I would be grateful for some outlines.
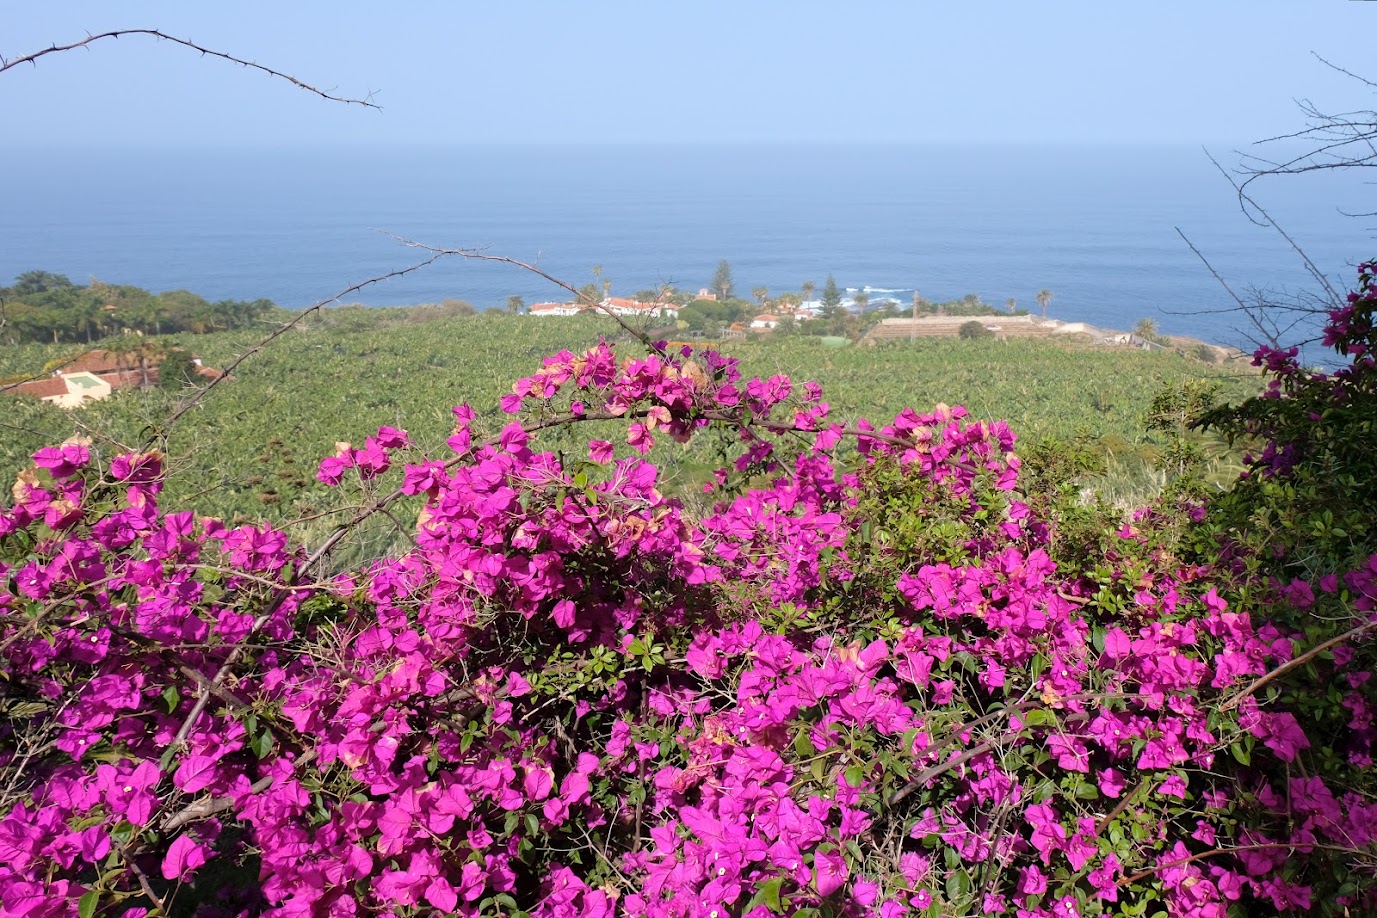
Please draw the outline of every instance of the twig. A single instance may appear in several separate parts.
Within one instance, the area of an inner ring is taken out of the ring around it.
[[[1238,305],[1240,310],[1247,312],[1249,308],[1244,302],[1232,289],[1224,278],[1218,272],[1209,261],[1185,234],[1180,227],[1174,227],[1175,230],[1191,250],[1200,260],[1230,296]]]
[[[1301,259],[1307,270],[1311,275],[1324,289],[1329,296],[1331,305],[1336,306],[1340,304],[1341,297],[1309,256],[1263,207],[1257,203],[1233,177],[1207,150],[1206,155],[1216,168],[1235,189],[1246,215],[1247,207],[1251,207],[1262,217],[1262,221],[1253,221],[1274,229],[1291,247]]]
[[[1222,712],[1227,712],[1237,707],[1243,699],[1252,695],[1269,683],[1295,668],[1304,664],[1319,654],[1339,644],[1352,639],[1377,626],[1377,619],[1361,625],[1322,643],[1265,674],[1224,702],[1218,709]]]
[[[138,28],[114,30],[88,36],[84,39],[65,45],[54,45],[42,50],[11,59],[0,58],[0,74],[25,63],[36,64],[37,60],[45,56],[86,47],[105,38],[118,38],[128,35],[143,35],[174,43],[198,52],[204,56],[211,56],[286,81],[299,88],[330,101],[361,106],[381,111],[380,106],[371,101],[371,97],[360,99],[334,95],[278,70],[219,51],[204,47],[192,41],[167,34],[159,30]]]
[[[136,877],[145,896],[156,905],[159,913],[165,915],[167,911],[167,902],[155,892],[145,871],[138,865],[137,860],[129,851],[129,844],[116,842],[123,860]]]
[[[451,255],[473,260],[500,263],[526,270],[573,294],[580,301],[607,314],[626,332],[634,337],[655,354],[662,352],[646,334],[630,325],[600,301],[595,301],[572,286],[531,264],[506,256],[492,255],[469,249],[447,249],[429,245],[389,233],[390,237],[405,246],[431,252],[437,256]]]
[[[168,832],[199,819],[205,818],[233,807],[235,798],[223,796],[205,798],[190,804],[176,813],[170,814],[162,823],[163,832]],[[248,791],[249,795],[261,793],[271,787],[274,782],[273,776],[268,775],[251,784]],[[297,767],[309,764],[315,757],[316,753],[313,748],[292,762]]]
[[[1243,186],[1266,175],[1298,174],[1312,171],[1354,167],[1372,167],[1377,165],[1377,112],[1368,111],[1333,114],[1323,113],[1309,100],[1300,100],[1297,104],[1311,124],[1303,129],[1258,140],[1255,145],[1305,139],[1323,141],[1320,146],[1281,162],[1271,161],[1256,155],[1246,154],[1244,160],[1248,177]],[[1313,51],[1313,56],[1324,65],[1371,88],[1377,87],[1373,82],[1331,62]],[[1355,155],[1346,150],[1353,145],[1367,150]]]
[[[318,301],[275,330],[232,361],[224,370],[221,376],[215,378],[181,402],[163,422],[164,427],[169,427],[198,403],[212,390],[224,380],[230,377],[233,371],[248,358],[256,354],[277,338],[296,327],[309,316],[353,293],[381,282],[406,275],[432,264],[448,253],[437,252],[421,262],[358,282],[328,298]]]
[[[888,802],[890,806],[895,805],[920,788],[931,779],[960,766],[979,755],[992,750],[996,744],[992,742],[985,742],[969,749],[959,755],[926,769],[904,786],[891,795]]]
[[[1274,329],[1270,334],[1267,329],[1263,327],[1259,311],[1246,304],[1239,295],[1235,292],[1204,255],[1184,233],[1179,227],[1173,227],[1191,250],[1201,261],[1234,301],[1238,307],[1236,311],[1241,312],[1254,325],[1258,332],[1274,347],[1279,347],[1279,336]],[[1219,310],[1225,312],[1232,312],[1236,310]]]
[[[1148,785],[1148,781],[1144,780],[1138,783],[1133,789],[1123,796],[1115,807],[1097,822],[1094,836],[1099,837],[1111,822],[1124,812],[1141,790]]]
[[[1118,880],[1115,885],[1120,888],[1139,881],[1167,869],[1183,866],[1210,857],[1232,854],[1237,852],[1255,850],[1293,850],[1299,847],[1309,848],[1352,854],[1355,849],[1320,843],[1308,840],[1302,842],[1280,843],[1262,843],[1243,845],[1227,848],[1216,848],[1155,866]]]
[[[179,665],[178,670],[193,680],[201,687],[209,690],[232,708],[238,710],[249,708],[249,704],[220,685],[213,684],[205,675],[185,665]]]

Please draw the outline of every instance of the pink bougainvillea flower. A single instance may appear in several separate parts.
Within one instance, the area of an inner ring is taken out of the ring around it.
[[[184,881],[198,868],[206,863],[209,855],[209,848],[187,834],[183,834],[174,840],[169,847],[162,863],[162,876],[169,880]]]

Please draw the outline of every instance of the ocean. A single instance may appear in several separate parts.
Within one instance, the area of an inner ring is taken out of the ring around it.
[[[595,264],[618,296],[667,283],[692,290],[708,284],[720,259],[730,261],[739,294],[764,285],[773,295],[834,275],[839,285],[908,303],[914,290],[937,302],[973,293],[1000,307],[1010,298],[1037,312],[1036,292],[1051,289],[1050,317],[1122,329],[1151,317],[1162,331],[1248,347],[1248,326],[1224,290],[1174,229],[1180,227],[1236,291],[1305,292],[1316,288],[1284,239],[1246,219],[1230,186],[1198,147],[758,146],[568,146],[296,151],[105,151],[94,138],[88,149],[34,152],[12,142],[0,155],[0,279],[39,269],[156,290],[187,289],[213,300],[269,298],[287,308],[305,307],[363,280],[424,258],[395,237],[447,248],[467,248],[526,261],[576,286],[592,280]],[[1257,196],[1341,290],[1351,285],[1352,265],[1373,255],[1369,222],[1339,211],[1363,211],[1368,188],[1353,174],[1274,178],[1255,186]],[[390,306],[463,298],[482,308],[500,307],[511,294],[532,302],[565,298],[559,288],[515,267],[453,259],[347,297],[348,302]],[[1212,151],[1227,165],[1238,158],[1225,146]]]

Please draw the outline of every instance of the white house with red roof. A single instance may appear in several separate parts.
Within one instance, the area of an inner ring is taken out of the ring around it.
[[[533,304],[528,309],[528,313],[533,316],[541,317],[556,316],[570,316],[580,314],[586,307],[577,303],[560,303],[548,302]]]

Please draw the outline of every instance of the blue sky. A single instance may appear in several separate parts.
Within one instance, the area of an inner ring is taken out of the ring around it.
[[[512,2],[234,2],[9,2],[0,11],[0,54],[10,57],[119,26],[156,28],[282,70],[345,95],[374,95],[382,113],[326,103],[269,78],[142,37],[109,41],[0,74],[0,107],[11,143],[51,146],[132,147],[283,146],[581,142],[779,142],[1242,143],[1299,126],[1294,99],[1308,97],[1330,110],[1373,107],[1370,91],[1320,65],[1311,52],[1376,79],[1359,39],[1377,27],[1377,3],[1358,0],[1094,0],[898,0],[844,3],[807,0]]]

